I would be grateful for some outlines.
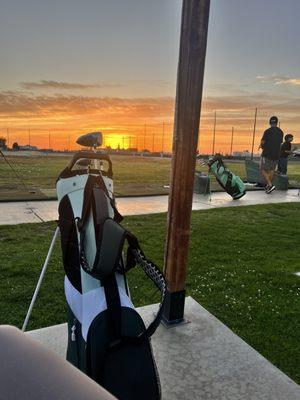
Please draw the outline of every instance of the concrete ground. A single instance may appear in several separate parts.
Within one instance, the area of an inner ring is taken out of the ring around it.
[[[186,300],[185,316],[190,323],[168,329],[161,325],[152,338],[152,344],[161,382],[163,400],[192,400],[196,399],[211,400],[295,400],[300,399],[300,387],[287,376],[279,370],[229,329],[193,299],[189,296]],[[28,332],[30,336],[38,340],[61,356],[65,358],[67,339],[67,328],[66,324],[59,325]],[[151,305],[137,309],[147,324],[153,319],[153,315],[157,309],[157,305]]]
[[[193,205],[193,210],[201,210],[220,207],[241,206],[274,203],[299,202],[300,198],[298,189],[293,189],[286,191],[275,191],[268,196],[262,191],[249,191],[242,199],[234,201],[226,192],[214,192],[211,196],[207,196],[194,194]],[[57,201],[27,201],[23,202],[4,202],[0,203],[0,225],[37,222],[54,220],[58,218],[57,209],[58,205]],[[117,206],[122,215],[137,215],[166,212],[168,205],[168,196],[164,195],[158,196],[128,197],[117,199]]]

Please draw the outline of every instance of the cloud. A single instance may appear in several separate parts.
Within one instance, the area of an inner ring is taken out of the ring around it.
[[[117,84],[113,84],[107,83],[103,84],[83,83],[77,83],[65,82],[49,80],[41,80],[37,82],[22,82],[20,83],[21,87],[27,90],[38,89],[53,89],[76,90],[89,89],[98,88],[106,88],[121,87],[121,85]]]
[[[269,75],[260,75],[256,77],[260,82],[265,83],[271,83],[275,85],[285,85],[296,86],[300,86],[300,78],[293,78],[286,76],[280,75],[273,73],[275,74]]]
[[[126,82],[130,85],[139,85],[144,84],[152,86],[163,87],[167,87],[172,86],[172,82],[171,81],[163,80],[156,79],[156,80],[141,80],[134,79],[136,80],[130,80]]]
[[[46,119],[52,116],[58,118],[64,118],[84,116],[85,118],[92,117],[97,117],[100,121],[117,120],[141,120],[161,118],[171,115],[173,111],[174,99],[168,97],[154,98],[123,98],[88,96],[66,95],[33,95],[15,91],[9,91],[5,92],[0,92],[0,118],[25,118],[23,119],[35,118]]]
[[[142,120],[172,117],[174,110],[174,98],[170,97],[138,98],[105,97],[95,96],[71,95],[56,94],[54,95],[35,95],[18,91],[5,91],[0,93],[0,116],[11,116],[17,118],[28,118],[33,117],[42,118],[46,118],[51,115],[68,116],[90,116],[94,115],[102,118],[131,119],[142,119]],[[287,96],[259,92],[240,95],[222,96],[206,96],[203,100],[202,116],[211,114],[216,110],[224,116],[230,118],[234,115],[242,115],[252,110],[257,107],[261,110],[273,109],[294,112],[299,108],[300,98],[292,99]]]
[[[27,139],[28,126],[32,129],[37,144],[42,148],[47,143],[49,130],[52,130],[52,139],[54,148],[64,148],[67,142],[66,131],[77,133],[100,129],[107,135],[132,136],[137,138],[144,137],[145,122],[147,126],[147,146],[151,149],[153,134],[157,139],[156,144],[161,143],[162,121],[165,121],[165,149],[171,149],[172,141],[174,106],[174,97],[126,98],[91,96],[64,94],[45,95],[19,91],[2,91],[0,95],[0,134],[7,126],[11,127],[10,137],[25,144]],[[214,111],[217,110],[217,131],[216,136],[217,150],[227,149],[230,143],[231,127],[235,126],[235,148],[243,149],[250,148],[252,141],[254,110],[258,106],[257,133],[258,142],[262,132],[267,128],[270,115],[278,115],[285,132],[293,133],[296,138],[300,119],[298,111],[300,107],[300,98],[290,98],[288,94],[276,95],[261,92],[232,95],[225,96],[204,96],[201,114],[200,141],[202,150],[207,149],[211,151],[212,136],[214,119]]]
[[[18,91],[0,92],[0,127],[6,127],[8,124],[15,127],[37,127],[41,129],[49,127],[63,129],[68,127],[74,129],[94,129],[99,126],[118,127],[118,132],[132,132],[143,131],[145,122],[149,128],[148,132],[155,132],[160,130],[162,121],[172,124],[174,113],[174,97],[127,98],[56,94],[50,95],[35,95],[31,93]],[[263,131],[268,124],[269,117],[274,114],[278,116],[284,125],[284,129],[296,129],[299,124],[298,111],[300,107],[300,98],[291,98],[287,95],[275,95],[268,93],[259,92],[239,95],[225,96],[204,96],[201,114],[201,130],[205,133],[205,137],[211,133],[213,128],[214,111],[217,110],[217,129],[220,135],[225,131],[230,134],[232,126],[235,126],[237,134],[245,137],[252,133],[253,127],[254,109],[258,106],[258,115],[257,128],[258,132]]]

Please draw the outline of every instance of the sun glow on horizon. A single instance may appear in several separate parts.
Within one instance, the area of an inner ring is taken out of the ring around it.
[[[105,147],[124,149],[132,148],[141,151],[146,149],[151,152],[171,152],[172,148],[174,102],[173,98],[141,99],[119,99],[82,98],[66,102],[59,97],[56,103],[53,98],[35,99],[17,95],[15,99],[10,92],[6,98],[7,106],[7,111],[0,113],[0,136],[5,137],[10,148],[16,142],[20,145],[32,145],[42,149],[65,150],[75,150],[80,147],[76,144],[76,138],[82,134],[93,131],[99,131],[103,133]],[[215,152],[229,154],[231,145],[231,131],[234,126],[233,151],[251,150],[253,130],[254,109],[246,104],[241,103],[241,108],[232,108],[232,98],[219,99],[205,98],[202,107],[198,148],[201,153],[212,154],[214,115],[215,107],[218,107],[217,115]],[[268,126],[269,116],[274,113],[280,116],[281,126],[285,133],[294,133],[295,142],[300,141],[297,129],[300,120],[299,116],[287,109],[280,110],[281,106],[274,107],[270,106],[258,110],[254,151],[256,152],[263,132]]]

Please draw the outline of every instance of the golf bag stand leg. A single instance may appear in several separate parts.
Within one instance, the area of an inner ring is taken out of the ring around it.
[[[38,281],[31,301],[27,314],[22,327],[22,331],[25,332],[31,313],[35,302],[42,282],[52,253],[57,237],[59,233],[59,226],[57,226],[52,239],[46,258]]]

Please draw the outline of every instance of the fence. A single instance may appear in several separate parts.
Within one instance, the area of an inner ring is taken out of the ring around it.
[[[173,123],[166,121],[151,123],[107,125],[76,129],[70,128],[56,128],[42,129],[38,127],[16,127],[12,126],[0,128],[0,137],[6,138],[6,144],[10,149],[15,142],[20,146],[34,146],[40,149],[64,150],[71,151],[80,148],[76,143],[76,138],[82,134],[94,130],[99,130],[103,132],[104,146],[122,149],[135,148],[141,151],[146,149],[151,152],[171,152],[172,147]],[[252,148],[257,152],[262,133],[268,126],[268,114],[260,115],[255,126],[254,121],[254,110],[249,110],[244,118],[221,112],[205,114],[201,121],[198,149],[200,153],[208,154],[217,153],[230,154],[247,150],[251,152]],[[295,136],[294,141],[299,142],[300,136],[296,134],[287,121],[280,126]]]

